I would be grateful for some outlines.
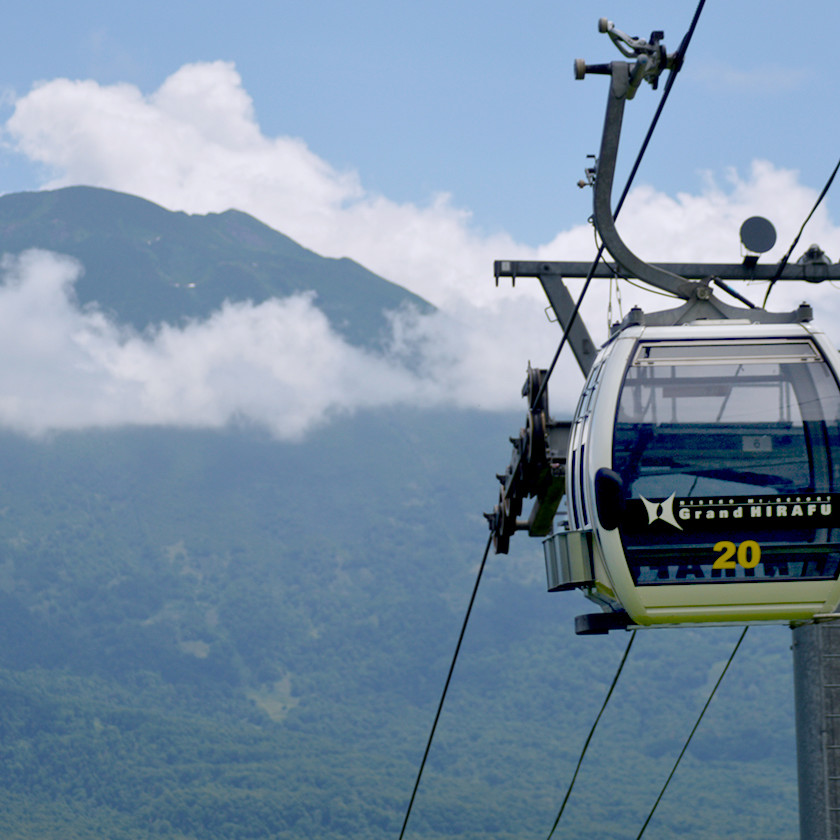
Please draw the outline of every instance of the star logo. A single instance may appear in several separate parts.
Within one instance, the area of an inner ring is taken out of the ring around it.
[[[678,523],[674,514],[674,505],[675,493],[672,493],[670,497],[660,502],[652,501],[640,496],[648,515],[649,521],[649,525],[658,520],[662,520],[680,530],[683,530],[681,525]]]

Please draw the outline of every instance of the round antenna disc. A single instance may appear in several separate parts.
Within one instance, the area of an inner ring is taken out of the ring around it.
[[[746,249],[754,253],[763,253],[768,251],[776,244],[776,231],[772,223],[764,217],[755,216],[747,219],[740,228],[740,239]]]

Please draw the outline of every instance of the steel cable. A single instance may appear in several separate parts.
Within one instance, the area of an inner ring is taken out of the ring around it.
[[[400,831],[399,840],[403,840],[410,816],[451,680],[492,542],[492,534],[488,540],[476,579],[433,723]],[[618,216],[651,138],[682,62],[705,0],[700,0],[689,29],[677,52],[677,60],[669,74],[662,97],[615,210],[614,217]],[[542,396],[579,310],[596,268],[603,254],[604,246],[601,245],[593,262],[564,334],[536,397],[532,404],[537,404]],[[586,747],[590,741],[623,666],[633,640],[632,635],[613,683],[587,740]],[[555,824],[556,828],[571,789],[571,785]]]
[[[492,543],[492,534],[488,540],[479,568],[458,639],[433,722],[411,796],[408,804],[399,837],[403,839],[429,753],[445,700],[468,623]]]
[[[806,226],[821,203],[832,184],[835,177],[840,169],[840,159],[829,177],[818,198],[799,230],[788,250],[780,261],[775,273],[769,283],[762,306],[766,306],[769,295],[773,287],[781,276]]]
[[[749,628],[747,625],[741,634],[707,700],[701,711],[670,772],[640,831],[635,840],[641,839],[677,769],[715,694],[735,656]]]
[[[633,630],[606,696],[584,744],[571,780],[553,825],[546,839],[550,840],[559,824],[570,796],[583,761],[598,724],[605,710],[623,669],[636,635],[637,631]]]

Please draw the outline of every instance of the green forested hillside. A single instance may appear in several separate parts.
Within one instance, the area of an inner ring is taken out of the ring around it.
[[[493,505],[493,466],[504,463],[516,416],[404,411],[364,415],[337,423],[302,444],[282,444],[247,429],[218,433],[154,429],[64,434],[38,442],[6,434],[0,440],[0,831],[6,838],[381,838],[397,836],[487,533],[480,511]],[[539,543],[521,536],[509,556],[491,556],[412,818],[410,836],[433,838],[539,837],[546,834],[627,637],[575,638],[572,617],[590,606],[577,595],[546,594]],[[781,838],[795,834],[796,814],[789,630],[753,629],[646,836]],[[738,633],[725,630],[645,631],[637,643],[568,806],[566,836],[634,837]]]

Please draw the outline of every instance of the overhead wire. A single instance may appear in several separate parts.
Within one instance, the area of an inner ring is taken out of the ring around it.
[[[584,744],[566,793],[551,829],[547,836],[547,840],[551,839],[561,819],[571,794],[585,756],[598,724],[605,710],[619,679],[638,631],[633,630],[617,669],[598,714],[594,721]]]
[[[412,793],[407,807],[399,837],[402,840],[404,836],[435,733],[441,715],[445,700],[469,620],[492,543],[492,534],[488,540],[477,574],[475,582],[445,682],[431,729],[429,734]]]
[[[619,276],[619,280],[620,278],[630,285],[636,288],[640,289],[649,293],[676,300],[683,300],[680,297],[669,292],[646,287],[624,276]]]
[[[669,785],[703,718],[731,664],[750,627],[746,626],[740,636],[700,713],[679,754],[665,782],[635,840],[641,839]]]
[[[416,796],[428,757],[463,640],[492,543],[492,534],[486,546],[443,689],[399,835],[399,840],[403,840]],[[699,0],[691,24],[676,53],[676,59],[669,73],[661,98],[613,215],[617,218],[629,191],[665,105],[675,78],[682,65],[684,56],[706,0]],[[557,349],[532,405],[538,404],[543,395],[566,341],[569,331],[573,325],[605,247],[601,244],[593,261],[582,289]],[[628,644],[621,665],[585,745],[584,753],[599,721],[633,641],[634,635]],[[555,829],[571,790],[571,786],[555,823]],[[579,760],[578,770],[583,758],[583,754]],[[576,770],[572,785],[577,774]]]
[[[770,293],[775,284],[780,278],[795,248],[798,243],[805,228],[824,198],[831,186],[840,168],[840,159],[831,174],[827,180],[820,194],[811,210],[800,228],[788,250],[780,261],[774,274],[769,283],[762,306],[766,306],[767,301]]]

